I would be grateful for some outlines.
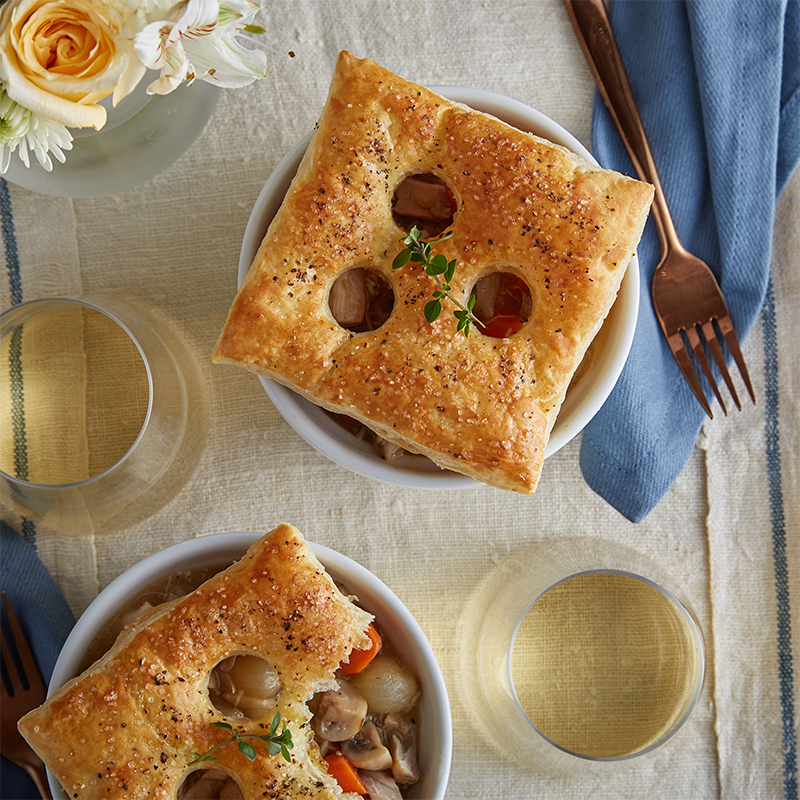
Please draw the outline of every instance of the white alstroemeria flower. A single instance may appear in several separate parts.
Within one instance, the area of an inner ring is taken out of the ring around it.
[[[72,135],[64,125],[44,120],[36,114],[18,104],[8,96],[4,86],[0,85],[0,173],[5,174],[9,166],[12,153],[16,150],[26,167],[30,166],[29,151],[35,155],[39,163],[48,171],[52,170],[51,154],[63,164],[65,160],[64,150],[72,150]]]
[[[266,74],[266,57],[263,51],[246,49],[237,39],[259,10],[259,4],[246,0],[227,0],[222,4],[217,0],[182,0],[163,13],[163,17],[150,23],[135,36],[134,45],[138,57],[147,67],[160,70],[161,76],[147,87],[149,93],[166,94],[174,90],[183,80],[205,80],[226,88],[235,88],[247,85]],[[158,13],[158,0],[154,0],[150,13]]]

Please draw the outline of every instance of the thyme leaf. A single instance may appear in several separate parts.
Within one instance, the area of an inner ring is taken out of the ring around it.
[[[415,224],[401,241],[405,246],[393,260],[392,269],[399,269],[412,262],[423,266],[427,274],[433,277],[439,288],[432,293],[434,299],[425,304],[424,313],[427,322],[432,323],[440,316],[442,309],[442,300],[448,298],[458,309],[453,313],[458,322],[457,330],[467,336],[473,323],[483,327],[485,325],[473,313],[475,295],[470,296],[466,306],[452,295],[451,285],[457,265],[457,259],[449,260],[441,253],[432,256],[431,246],[452,237],[453,233],[449,232],[434,240],[424,241],[420,239],[420,232]]]
[[[286,761],[291,762],[290,750],[293,746],[291,732],[287,727],[284,720],[281,724],[280,712],[276,711],[271,723],[267,734],[257,734],[242,732],[233,728],[228,722],[214,722],[213,725],[231,733],[230,737],[216,745],[202,755],[196,752],[191,753],[193,759],[189,765],[210,761],[219,761],[213,754],[222,747],[232,743],[236,743],[241,753],[250,761],[254,761],[257,755],[257,750],[245,739],[254,739],[266,742],[269,755],[274,756],[281,754]],[[282,724],[281,729],[278,733],[278,726]]]

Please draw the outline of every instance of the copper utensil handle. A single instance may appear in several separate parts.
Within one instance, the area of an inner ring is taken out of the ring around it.
[[[670,216],[667,204],[643,124],[635,102],[621,55],[602,0],[564,0],[569,17],[599,90],[619,131],[639,177],[655,186],[654,215],[663,250],[668,246],[681,247]]]
[[[46,769],[43,763],[40,763],[24,767],[34,782],[41,796],[42,800],[53,800],[48,782]]]

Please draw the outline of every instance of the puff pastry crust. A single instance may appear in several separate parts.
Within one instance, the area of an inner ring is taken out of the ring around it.
[[[339,56],[327,103],[293,182],[232,305],[211,359],[218,363],[234,363],[282,383],[322,407],[355,418],[385,438],[450,469],[503,489],[532,494],[539,478],[545,447],[571,378],[612,305],[643,228],[653,194],[652,186],[590,164],[566,149],[442,97],[346,51]],[[465,302],[479,276],[494,269],[515,273],[527,283],[533,298],[532,316],[520,331],[505,340],[488,337],[476,330],[467,338],[457,332],[449,300],[439,318],[429,325],[422,310],[437,286],[417,265],[393,271],[391,265],[405,233],[392,218],[392,198],[398,183],[412,173],[433,173],[445,182],[458,202],[451,238],[435,248],[458,263],[452,290]],[[390,318],[373,332],[353,334],[336,323],[327,304],[331,285],[344,270],[365,265],[381,272],[394,288],[395,304]]]
[[[257,758],[251,764],[233,744],[217,750],[218,767],[236,777],[245,798],[339,798],[343,794],[321,760],[308,722],[311,716],[305,703],[317,691],[332,687],[334,671],[354,648],[369,646],[365,630],[373,617],[342,595],[295,527],[283,524],[254,544],[242,559],[182,599],[157,607],[148,617],[125,629],[109,652],[93,666],[53,694],[43,706],[22,718],[18,727],[72,799],[97,800],[101,798],[173,799],[192,759],[192,752],[204,753],[230,735],[211,724],[225,719],[209,702],[206,686],[209,673],[220,660],[234,653],[251,653],[265,658],[278,670],[282,686],[276,706],[293,734],[292,763],[270,755],[256,742]],[[250,732],[263,733],[263,723],[235,723]]]

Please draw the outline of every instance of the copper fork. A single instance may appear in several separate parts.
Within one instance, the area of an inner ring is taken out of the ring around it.
[[[35,660],[6,594],[2,592],[2,599],[19,659],[19,670],[4,636],[0,629],[0,643],[2,650],[2,663],[10,682],[11,692],[7,690],[4,680],[0,680],[0,700],[2,704],[2,716],[0,720],[0,751],[2,755],[27,771],[34,781],[41,796],[47,800],[51,800],[44,764],[17,730],[17,721],[29,711],[41,705],[46,698],[46,689]]]
[[[724,339],[753,402],[755,395],[728,310],[717,281],[708,266],[683,246],[676,232],[619,50],[602,0],[564,0],[569,16],[598,87],[621,135],[639,177],[655,186],[653,216],[660,243],[662,256],[653,278],[652,297],[656,315],[674,358],[697,399],[709,417],[713,415],[687,348],[687,342],[726,416],[727,411],[707,357],[706,347],[720,372],[738,410],[742,407],[727,367],[720,343],[720,336]]]

